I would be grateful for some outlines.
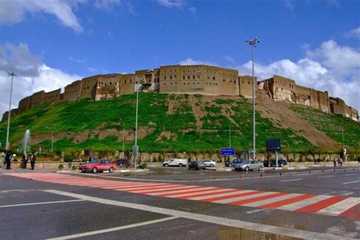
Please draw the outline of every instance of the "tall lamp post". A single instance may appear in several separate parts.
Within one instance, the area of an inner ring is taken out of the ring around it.
[[[252,152],[254,161],[256,158],[256,87],[257,87],[255,75],[254,51],[258,43],[260,43],[260,42],[256,37],[246,41],[246,43],[250,46],[251,50],[252,68],[252,80],[253,78],[252,85],[252,95],[253,115],[253,141],[252,148],[253,146]]]
[[[135,170],[137,167],[137,163],[136,163],[138,156],[139,152],[138,139],[138,119],[139,101],[139,91],[143,90],[142,89],[142,85],[137,83],[136,83],[135,87],[136,95],[136,105],[135,122],[135,139],[133,149],[134,166]]]
[[[9,74],[11,80],[10,83],[10,88],[9,103],[8,114],[7,125],[6,142],[6,150],[8,151],[10,148],[10,144],[9,140],[10,132],[11,114],[12,99],[13,91],[13,85],[14,77],[17,75],[13,72],[9,72],[8,74]]]

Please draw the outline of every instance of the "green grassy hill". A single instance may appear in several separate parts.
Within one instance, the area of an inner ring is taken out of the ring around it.
[[[243,98],[225,99],[193,95],[175,95],[143,93],[140,96],[139,118],[140,138],[139,143],[141,152],[216,152],[222,147],[231,145],[240,150],[250,149],[251,145],[251,105]],[[97,151],[121,151],[123,147],[128,151],[133,143],[135,115],[135,95],[126,95],[115,99],[94,102],[87,100],[49,105],[45,105],[34,108],[13,118],[11,129],[11,141],[16,149],[20,144],[26,129],[30,129],[32,137],[33,148],[38,149],[41,145],[42,151],[49,151],[52,135],[55,140],[54,151],[80,151],[84,149],[91,149]],[[269,138],[280,138],[285,151],[292,152],[303,152],[319,150],[300,134],[296,133],[291,129],[285,129],[273,124],[271,120],[263,117],[257,112],[257,145],[260,151],[265,149],[265,141]],[[351,138],[347,138],[346,143],[355,148],[359,148],[360,125],[342,117],[321,113],[310,109],[294,106],[295,111],[305,118],[313,125],[337,141],[340,141],[338,132],[334,130],[340,125],[344,125],[346,137],[350,136],[351,131]],[[1,122],[0,127],[0,141],[4,147],[5,140],[6,122]]]

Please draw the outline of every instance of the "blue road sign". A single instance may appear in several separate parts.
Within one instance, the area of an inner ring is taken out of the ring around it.
[[[234,156],[236,152],[235,153],[235,149],[230,147],[224,147],[226,148],[221,148],[220,150],[220,154],[223,156]]]

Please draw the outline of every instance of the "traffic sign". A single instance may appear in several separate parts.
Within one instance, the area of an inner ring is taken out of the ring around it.
[[[228,147],[224,147],[226,148],[221,148],[220,150],[220,154],[223,156],[234,156],[236,152],[234,148]]]

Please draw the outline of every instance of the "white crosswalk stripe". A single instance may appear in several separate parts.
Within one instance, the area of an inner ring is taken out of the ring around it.
[[[194,194],[194,192],[190,193],[178,194],[167,196],[167,197],[171,198],[175,198],[188,197],[200,194],[208,194],[214,193],[225,192],[233,191],[236,189],[214,189],[216,190],[211,190],[195,192]],[[209,195],[205,195],[207,196]]]
[[[268,204],[280,201],[285,200],[298,196],[303,195],[301,194],[287,194],[285,195],[279,196],[268,199],[258,201],[251,203],[245,204],[242,206],[255,207],[259,207]]]
[[[243,194],[251,192],[254,192],[254,190],[239,190],[241,191],[236,191],[225,193],[218,194],[214,194],[203,196],[188,198],[190,200],[199,200],[210,199],[214,198],[223,197],[231,195],[239,194]]]
[[[335,216],[339,215],[349,209],[357,205],[358,204],[360,204],[360,198],[354,197],[350,197],[348,198],[343,200],[326,208],[320,210],[318,213],[326,215],[330,215]]]
[[[169,195],[173,194],[189,192],[189,191],[204,190],[208,190],[216,188],[214,187],[194,187],[187,189],[183,190],[179,190],[163,192],[159,193],[151,193],[147,195],[155,195],[153,196],[160,195]]]
[[[245,196],[233,197],[220,200],[213,201],[214,203],[225,204],[226,204],[239,201],[246,200],[258,197],[261,197],[274,194],[277,192],[261,192],[259,193]]]
[[[313,196],[315,197],[310,198],[297,202],[283,206],[276,208],[278,209],[291,211],[295,211],[296,210],[312,204],[314,204],[321,201],[332,197],[333,196],[325,195],[319,195],[317,196]]]

